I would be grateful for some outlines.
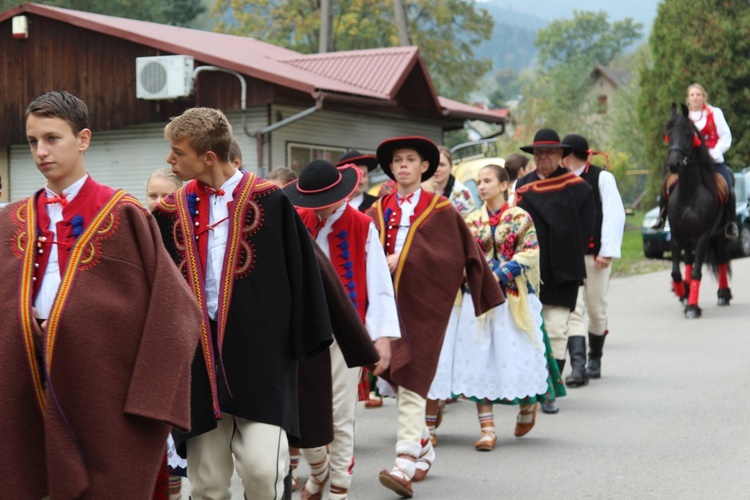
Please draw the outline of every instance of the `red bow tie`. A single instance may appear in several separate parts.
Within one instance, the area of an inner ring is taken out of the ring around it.
[[[54,196],[50,197],[49,194],[46,194],[46,198],[42,200],[44,204],[49,204],[60,203],[63,207],[67,205],[68,201],[66,195],[63,193],[58,196]]]
[[[404,202],[410,202],[414,195],[414,193],[411,193],[405,196],[397,195],[397,199],[400,207]]]
[[[217,190],[210,186],[206,185],[205,184],[205,189],[209,195],[213,195],[222,196],[226,193],[225,192],[222,188]]]

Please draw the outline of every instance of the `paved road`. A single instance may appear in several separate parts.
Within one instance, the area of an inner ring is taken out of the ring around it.
[[[459,402],[449,405],[438,433],[437,461],[425,482],[415,484],[415,497],[432,500],[473,499],[750,499],[750,344],[750,258],[734,262],[733,291],[735,298],[730,308],[715,306],[716,281],[706,276],[702,295],[703,319],[684,320],[680,304],[670,294],[669,270],[612,280],[610,291],[610,331],[603,360],[603,378],[579,389],[569,389],[569,396],[560,400],[561,411],[556,415],[539,414],[536,427],[523,439],[513,437],[515,409],[496,406],[496,423],[499,439],[495,450],[487,454],[474,451],[473,444],[479,433],[473,404]],[[395,405],[392,400],[379,410],[358,409],[356,465],[351,498],[357,500],[398,498],[379,484],[376,473],[393,465],[396,428]],[[235,477],[234,498],[242,498],[240,485]]]

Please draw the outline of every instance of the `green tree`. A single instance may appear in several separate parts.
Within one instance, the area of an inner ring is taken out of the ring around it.
[[[574,60],[583,60],[590,65],[599,64],[606,65],[626,48],[642,36],[642,24],[636,23],[630,18],[610,23],[606,11],[595,12],[574,10],[572,19],[560,19],[552,21],[547,27],[538,31],[535,44],[539,49],[539,63],[543,67],[566,64]]]
[[[560,132],[573,131],[585,135],[591,143],[603,145],[608,141],[607,133],[608,115],[599,113],[597,97],[591,90],[591,74],[595,65],[607,65],[635,40],[641,36],[641,25],[629,19],[610,23],[605,12],[574,11],[573,19],[553,20],[548,27],[538,31],[535,44],[539,47],[539,67],[531,76],[527,77],[522,87],[523,99],[514,116],[522,137],[529,141],[537,129],[544,127],[554,128]]]
[[[38,0],[38,3],[81,11],[154,22],[182,26],[189,26],[192,21],[206,9],[201,0],[165,0],[157,3],[152,0]]]
[[[441,95],[462,100],[481,83],[481,77],[492,66],[488,60],[475,60],[473,47],[490,37],[494,22],[484,9],[477,9],[472,0],[407,0],[406,4],[412,40],[419,47],[436,88]],[[216,31],[249,36],[303,53],[316,53],[319,45],[320,9],[317,0],[216,0],[211,13],[222,20],[216,27]],[[333,7],[333,47],[335,51],[395,46],[399,45],[392,5],[389,0],[335,0]]]
[[[666,156],[663,138],[671,104],[684,102],[687,86],[695,81],[702,84],[708,92],[708,102],[722,108],[733,135],[732,145],[726,156],[728,164],[739,167],[750,164],[750,89],[747,82],[750,78],[750,2],[733,2],[714,0],[696,0],[688,4],[678,0],[665,0],[660,3],[649,42],[653,64],[643,64],[640,72],[641,88],[638,110],[646,151],[645,155],[651,175],[651,193],[657,193],[662,178],[661,165]]]

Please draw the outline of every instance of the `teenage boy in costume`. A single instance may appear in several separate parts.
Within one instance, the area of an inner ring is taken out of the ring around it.
[[[165,136],[172,146],[166,162],[187,185],[163,200],[154,211],[165,245],[187,280],[202,309],[203,319],[200,345],[193,364],[191,400],[192,432],[174,434],[180,452],[186,451],[193,496],[201,498],[228,498],[232,473],[236,466],[248,498],[280,498],[283,493],[283,480],[289,468],[288,438],[299,437],[297,373],[298,360],[325,350],[331,342],[331,329],[319,271],[310,239],[295,210],[277,186],[250,173],[237,171],[228,159],[233,129],[222,112],[211,108],[191,108],[165,126]]]
[[[439,162],[439,150],[433,142],[423,137],[397,137],[382,142],[377,149],[377,157],[385,173],[397,183],[396,191],[378,200],[368,213],[374,219],[392,276],[401,323],[401,337],[391,342],[391,366],[383,376],[397,388],[399,419],[395,465],[391,471],[380,471],[380,483],[404,497],[412,497],[412,482],[424,479],[435,457],[425,420],[426,397],[433,379],[453,303],[465,276],[477,316],[504,302],[504,296],[481,251],[460,214],[444,196],[421,190],[421,183],[433,176]]]
[[[26,132],[35,164],[48,183],[28,199],[9,204],[0,214],[0,283],[0,313],[0,466],[7,472],[2,479],[2,496],[9,498],[150,498],[164,454],[166,441],[172,425],[186,431],[190,426],[188,401],[190,368],[200,329],[198,306],[163,246],[155,223],[135,197],[96,183],[84,168],[84,154],[92,139],[85,102],[62,90],[39,95],[26,109]]]
[[[336,168],[326,160],[314,160],[303,169],[299,179],[285,186],[284,191],[297,208],[308,231],[331,261],[369,333],[380,356],[373,373],[379,375],[389,367],[391,338],[400,337],[393,287],[387,263],[372,219],[349,204],[347,199],[359,185],[361,172],[354,163]],[[333,389],[334,439],[330,446],[330,457],[324,446],[303,450],[303,454],[312,468],[312,474],[301,493],[304,500],[321,498],[325,484],[330,479],[330,500],[346,499],[351,482],[354,445],[354,426],[360,369],[348,367],[338,341],[330,346]]]

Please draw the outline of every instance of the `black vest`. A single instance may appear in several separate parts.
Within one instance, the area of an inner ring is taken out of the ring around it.
[[[594,165],[590,165],[585,168],[580,177],[590,184],[593,190],[596,210],[594,227],[592,236],[587,248],[587,254],[592,255],[598,255],[601,247],[601,238],[603,219],[603,213],[601,195],[599,187],[599,176],[603,169]]]

